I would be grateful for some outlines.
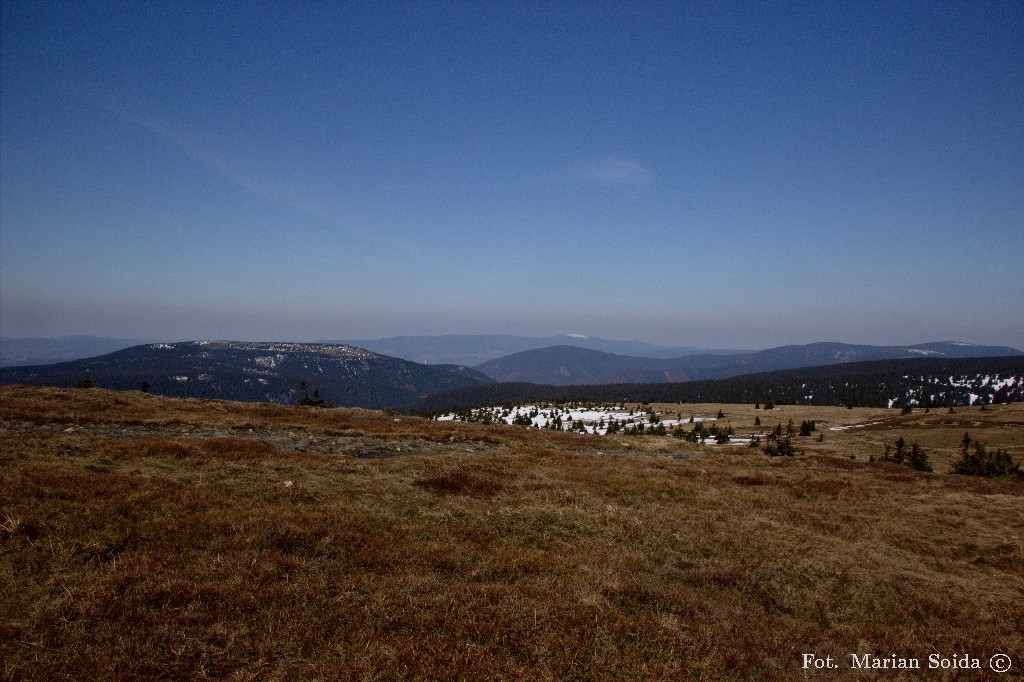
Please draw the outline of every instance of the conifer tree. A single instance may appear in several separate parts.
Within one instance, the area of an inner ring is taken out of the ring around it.
[[[904,463],[906,456],[906,443],[903,437],[901,435],[896,442],[894,451],[892,457],[892,461],[900,464]]]
[[[930,472],[934,470],[930,463],[928,454],[915,442],[912,446],[907,465],[914,469],[920,471]]]

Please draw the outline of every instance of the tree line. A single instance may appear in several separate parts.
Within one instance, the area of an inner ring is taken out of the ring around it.
[[[649,402],[758,403],[861,407],[954,407],[1024,401],[1024,355],[995,358],[970,358],[887,360],[762,373],[715,380],[703,380],[677,383],[556,386],[525,383],[496,383],[433,394],[412,405],[408,411],[420,414],[433,414],[474,406],[547,402]],[[1000,379],[1014,378],[1013,383],[1003,383]]]

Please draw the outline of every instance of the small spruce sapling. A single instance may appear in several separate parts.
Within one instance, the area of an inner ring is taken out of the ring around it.
[[[915,442],[912,446],[907,465],[911,468],[919,471],[930,472],[934,471],[929,459],[928,454]]]

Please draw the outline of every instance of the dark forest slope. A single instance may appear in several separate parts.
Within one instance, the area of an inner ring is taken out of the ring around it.
[[[838,405],[849,406],[967,405],[979,402],[1014,402],[1024,400],[1024,356],[889,360],[841,364],[745,375],[725,379],[676,383],[555,386],[526,383],[499,383],[451,391],[429,397],[414,404],[409,409],[422,414],[485,404],[576,401],[683,402],[753,403],[771,400],[779,404]]]

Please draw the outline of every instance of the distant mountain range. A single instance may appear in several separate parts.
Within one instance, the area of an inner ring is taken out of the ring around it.
[[[905,346],[873,346],[825,342],[805,345],[795,345],[733,355],[701,354],[672,358],[654,358],[612,354],[574,346],[562,345],[520,352],[479,364],[474,368],[498,382],[524,382],[565,386],[630,383],[656,383],[719,379],[743,374],[854,362],[894,359],[980,357],[1024,355],[1022,351],[1013,348],[975,345],[957,342],[936,342]]]
[[[695,354],[739,354],[745,351],[661,346],[640,341],[617,341],[577,334],[537,337],[510,335],[452,335],[430,336],[401,336],[369,340],[324,341],[324,343],[343,343],[371,350],[375,352],[418,362],[432,364],[446,363],[472,366],[515,353],[561,345],[579,347],[608,353],[655,358],[670,358]]]
[[[0,337],[0,367],[48,364],[102,355],[133,346],[157,342],[152,339],[123,339],[81,335],[48,338],[37,337],[33,338]]]
[[[668,358],[694,354],[739,354],[745,351],[662,346],[639,341],[616,341],[582,335],[536,337],[509,335],[469,335],[401,336],[369,340],[322,340],[314,343],[329,345],[351,345],[385,355],[427,364],[454,364],[471,366],[517,352],[559,345],[571,345],[612,353],[645,357]],[[0,367],[46,364],[96,356],[139,345],[158,343],[169,339],[126,339],[79,335],[48,338],[0,337]]]
[[[45,365],[0,368],[0,382],[72,387],[88,379],[99,387],[123,390],[138,389],[145,381],[153,393],[173,397],[215,398],[232,400],[295,403],[301,397],[300,382],[306,380],[310,394],[316,389],[321,399],[334,405],[372,408],[401,407],[438,391],[492,382],[489,378],[467,367],[451,365],[424,365],[345,345],[216,341],[197,341],[142,345],[91,358]]]
[[[301,397],[300,384],[305,379],[311,394],[315,389],[327,404],[373,408],[398,407],[431,403],[428,396],[455,390],[463,399],[483,401],[526,393],[550,394],[549,389],[567,387],[577,391],[573,395],[669,395],[702,395],[741,398],[779,396],[795,401],[791,388],[770,385],[771,381],[789,381],[786,374],[767,379],[760,372],[783,370],[820,375],[827,367],[855,361],[894,362],[885,372],[901,371],[916,359],[938,361],[940,370],[954,375],[961,363],[977,357],[981,371],[1006,373],[1007,356],[1024,364],[1024,353],[1016,349],[947,342],[902,346],[872,346],[831,343],[790,346],[730,355],[700,354],[671,358],[637,357],[566,345],[524,351],[487,361],[474,368],[454,364],[427,365],[344,344],[196,341],[139,345],[98,356],[51,364],[0,368],[0,382],[72,387],[87,379],[100,387],[124,390],[138,389],[145,383],[152,392],[165,396],[294,403]],[[857,400],[861,405],[882,399],[874,387],[852,392],[819,385],[805,394],[826,402]],[[992,385],[970,383],[974,379],[938,395],[935,400],[964,400],[967,394],[991,395]],[[746,375],[738,384],[708,386],[710,380]],[[1012,398],[1023,386],[1011,383],[1004,386]],[[1002,365],[982,362],[999,355]],[[886,374],[889,393],[895,380]],[[657,385],[670,387],[658,394]]]

